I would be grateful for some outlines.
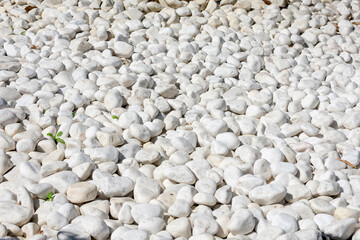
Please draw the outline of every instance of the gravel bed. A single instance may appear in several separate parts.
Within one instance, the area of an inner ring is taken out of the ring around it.
[[[0,0],[0,240],[61,240],[294,240],[360,240],[360,135],[360,2],[356,0],[333,1],[329,0],[193,0]]]

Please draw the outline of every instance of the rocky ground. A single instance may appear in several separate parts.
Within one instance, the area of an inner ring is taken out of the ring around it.
[[[355,0],[332,1],[328,0],[224,0],[220,1],[140,0],[0,0],[0,239],[63,240],[148,240],[279,240],[360,239],[360,172],[357,168],[360,164],[360,2]]]

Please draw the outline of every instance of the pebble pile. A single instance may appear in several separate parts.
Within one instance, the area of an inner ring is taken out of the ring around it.
[[[197,0],[191,1],[167,0],[0,0],[0,238],[5,240],[18,239],[41,240],[106,240],[281,240],[360,239],[360,172],[357,168],[360,164],[360,2],[353,0],[220,0]]]

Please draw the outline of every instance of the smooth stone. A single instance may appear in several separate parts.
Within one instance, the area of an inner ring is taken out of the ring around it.
[[[354,233],[357,221],[353,218],[347,218],[349,219],[345,219],[339,220],[326,226],[324,230],[324,233],[331,237],[335,239],[347,239]]]
[[[76,174],[74,172],[70,171],[62,171],[49,176],[45,178],[41,179],[39,183],[47,183],[51,184],[54,188],[56,190],[60,193],[66,193],[67,190],[70,185],[76,183],[80,181],[80,180]]]
[[[67,225],[69,224],[68,220],[61,214],[60,213],[56,211],[51,211],[46,218],[47,225],[52,229],[56,230],[60,230],[61,229]]]
[[[142,142],[147,142],[149,141],[151,137],[151,133],[149,129],[145,126],[140,124],[138,124],[135,123],[131,125],[129,129],[131,136],[135,138]]]
[[[296,219],[290,215],[285,213],[279,213],[272,217],[271,222],[273,226],[277,226],[284,230],[284,232],[288,233],[291,232],[293,233],[297,231],[298,229],[298,224]]]
[[[256,203],[257,203],[261,205],[268,205],[276,203],[279,203],[285,197],[287,192],[286,188],[282,185],[278,184],[266,184],[268,185],[264,185],[253,188],[249,193],[249,198]]]
[[[191,223],[189,219],[184,217],[180,217],[182,218],[178,218],[172,221],[166,226],[166,230],[174,237],[177,238],[181,238],[181,237],[186,239],[190,237],[191,237]]]
[[[21,226],[25,224],[30,220],[34,213],[33,201],[28,191],[23,187],[19,187],[17,197],[15,196],[19,202],[19,203],[12,200],[6,200],[6,198],[2,201],[0,201],[0,215],[1,223],[6,223],[13,224],[19,226]]]
[[[82,203],[91,201],[96,198],[97,194],[97,189],[96,185],[93,184],[88,182],[79,182],[73,184],[68,187],[66,194],[69,201],[73,203]]]
[[[171,180],[179,183],[194,184],[196,180],[196,178],[193,172],[188,167],[184,165],[179,165],[181,166],[176,166],[165,169],[164,174],[164,176]]]
[[[113,146],[104,146],[106,147],[91,149],[90,154],[90,158],[97,164],[105,162],[113,162],[117,163],[119,159],[119,151]]]
[[[82,216],[81,223],[82,227],[85,231],[87,233],[91,236],[97,240],[103,240],[108,239],[110,232],[109,228],[103,220],[97,217],[91,216],[84,216],[83,218]]]
[[[155,162],[160,159],[161,156],[159,152],[157,151],[142,149],[136,153],[135,158],[139,163],[146,164],[151,164]]]
[[[160,194],[162,190],[159,184],[153,179],[146,177],[138,177],[136,180],[133,192],[134,192],[134,198],[137,203],[147,203],[151,201],[152,199],[156,199]]]
[[[162,208],[156,205],[152,204],[144,203],[146,204],[137,204],[133,206],[131,210],[131,214],[135,222],[139,224],[142,220],[143,219],[147,219],[155,217],[163,218],[164,214],[164,212]]]
[[[230,232],[234,235],[243,234],[247,234],[253,231],[253,230],[255,226],[255,219],[253,215],[250,210],[246,209],[238,209],[240,210],[236,210],[232,216],[227,224],[227,227]]]
[[[117,55],[122,58],[130,58],[132,56],[134,49],[134,47],[128,43],[121,41],[116,41],[114,45],[114,50]]]
[[[130,178],[121,176],[108,176],[98,180],[98,185],[99,183],[100,190],[105,196],[109,198],[114,197],[121,197],[126,195],[131,192],[134,188],[134,183]]]

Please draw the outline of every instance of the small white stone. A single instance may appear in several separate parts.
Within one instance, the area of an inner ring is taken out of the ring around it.
[[[175,98],[176,96],[179,92],[179,89],[173,84],[163,83],[161,84],[156,86],[155,89],[155,90],[157,93],[165,98]]]
[[[222,120],[218,119],[215,119],[208,121],[205,125],[206,130],[214,137],[221,133],[225,133],[227,131],[228,127],[226,122]]]
[[[193,198],[194,203],[201,205],[212,206],[214,206],[216,203],[217,202],[215,197],[211,194],[202,192],[198,192]]]
[[[84,216],[81,220],[81,222],[82,226],[86,233],[87,233],[97,240],[103,240],[108,239],[110,232],[109,228],[103,220],[97,217],[91,216]]]
[[[230,132],[225,132],[227,133],[222,133],[217,135],[216,138],[216,140],[224,143],[228,146],[229,149],[233,150],[237,148],[240,144],[240,140],[237,138],[235,134]]]
[[[174,217],[187,217],[191,213],[191,209],[190,205],[187,201],[179,199],[178,199],[169,207],[168,211],[169,215],[173,216]]]
[[[112,133],[108,132],[98,131],[96,134],[96,136],[102,146],[114,146],[116,147],[121,145],[124,143],[124,139],[120,135],[116,133]]]
[[[136,153],[135,158],[139,163],[146,164],[151,164],[155,162],[160,159],[160,155],[159,152],[150,150],[142,149]]]
[[[286,162],[274,162],[270,165],[273,177],[275,177],[281,173],[288,173],[295,176],[297,174],[298,170],[294,164]]]
[[[263,205],[267,205],[271,204],[278,203],[285,197],[286,193],[286,189],[283,185],[275,184],[267,184],[269,185],[264,185],[256,187],[249,192],[249,198],[256,203]]]
[[[147,203],[151,201],[152,199],[156,199],[160,194],[162,190],[159,184],[153,179],[146,177],[138,177],[136,180],[133,192],[134,192],[134,198],[136,202],[141,203]]]
[[[11,111],[7,109],[1,109],[0,112],[0,125],[5,126],[9,125],[10,124],[16,123],[18,120],[16,114]]]
[[[239,157],[243,162],[248,163],[253,165],[255,162],[257,160],[261,158],[261,154],[259,150],[255,148],[250,147],[245,145],[241,145],[243,146],[238,147],[235,152],[235,155],[239,156]]]
[[[123,99],[121,94],[118,90],[114,89],[110,89],[105,96],[104,100],[104,104],[107,110],[110,111],[114,109],[115,108],[121,107],[123,103]]]
[[[106,146],[106,147],[92,149],[91,148],[90,157],[96,164],[104,162],[113,162],[117,163],[118,161],[119,151],[113,146]]]
[[[191,223],[189,219],[184,217],[180,217],[182,218],[178,218],[172,221],[166,226],[166,230],[175,238],[189,238],[191,235]]]
[[[105,177],[98,180],[99,182],[100,190],[105,196],[110,198],[118,196],[118,197],[127,195],[130,192],[134,189],[134,185],[133,181],[129,178],[128,177],[112,176],[114,177],[108,176],[110,177]]]
[[[142,220],[143,219],[148,219],[154,217],[156,217],[163,218],[164,214],[164,212],[162,208],[158,206],[151,204],[137,204],[131,208],[131,214],[136,223],[140,223]]]
[[[352,150],[348,151],[344,151],[342,156],[341,159],[344,160],[345,160],[356,166],[360,164],[360,152],[356,150]]]
[[[129,129],[130,131],[131,136],[141,141],[141,142],[145,142],[149,141],[151,137],[151,133],[149,129],[146,126],[138,124],[132,124]]]
[[[320,195],[328,196],[337,195],[340,193],[340,185],[335,181],[331,181],[328,180],[324,181],[320,181],[320,183],[317,189],[317,193]]]
[[[221,76],[225,78],[232,78],[238,76],[239,72],[238,74],[237,68],[229,64],[225,64],[221,66],[220,66],[215,69],[214,74],[217,76]]]
[[[334,215],[333,214],[335,210],[335,207],[333,206],[328,202],[324,200],[319,198],[315,198],[310,200],[309,201],[311,207],[315,213],[325,213],[330,215]]]
[[[196,178],[194,174],[187,166],[182,165],[180,166],[176,166],[165,169],[164,173],[165,177],[166,177],[171,180],[179,183],[194,184],[196,180]]]
[[[68,220],[61,214],[59,212],[53,211],[49,213],[47,217],[47,225],[51,228],[55,230],[59,230],[66,226],[68,224],[69,224]]]
[[[219,228],[219,226],[218,224],[213,217],[205,214],[201,214],[195,217],[194,215],[194,221],[193,219],[194,224],[193,231],[193,235],[201,234],[206,233],[213,235],[215,235],[217,232]]]
[[[253,171],[254,175],[258,175],[262,177],[266,180],[269,180],[272,176],[271,167],[270,169],[270,164],[267,160],[263,159],[259,159],[255,161]]]
[[[124,129],[128,129],[130,126],[131,125],[135,123],[140,124],[142,124],[142,120],[138,114],[137,112],[133,111],[128,111],[123,113],[122,113],[119,118],[119,120],[117,124],[122,128]]]
[[[114,50],[116,54],[120,57],[125,58],[130,58],[132,56],[134,49],[134,47],[128,43],[121,41],[116,41],[114,45]]]
[[[40,168],[40,164],[33,162],[22,162],[19,166],[19,171],[22,177],[24,177],[32,180],[35,182],[39,182],[41,179]]]
[[[304,186],[305,185],[297,184],[293,184],[295,185],[291,185],[287,186],[287,194],[285,197],[286,201],[291,203],[296,202],[302,199],[310,199],[312,196],[311,191]]]
[[[200,179],[196,182],[195,187],[198,192],[203,192],[205,193],[214,194],[216,190],[216,183],[213,179],[209,178],[204,178]]]
[[[271,222],[273,226],[277,226],[284,230],[284,232],[288,233],[295,232],[298,230],[298,224],[296,219],[290,215],[285,213],[279,213],[272,217]]]
[[[224,143],[220,141],[213,141],[211,144],[211,151],[213,154],[222,155],[226,155],[229,151],[229,150],[228,146]]]
[[[217,201],[223,204],[227,204],[231,201],[232,197],[232,194],[231,187],[227,185],[225,185],[217,190],[214,195]]]
[[[1,224],[0,225],[0,238],[6,237],[7,235],[7,231],[8,231],[5,225]]]
[[[324,230],[324,233],[333,238],[343,239],[347,239],[354,233],[356,225],[356,220],[353,218],[347,218],[349,219],[345,219],[339,220],[326,226]]]
[[[265,182],[263,178],[249,174],[247,174],[238,178],[236,187],[236,191],[242,194],[248,195],[247,194],[253,189],[259,186],[261,186],[265,184]]]
[[[54,78],[54,80],[58,85],[63,86],[74,86],[75,82],[71,74],[71,73],[64,71],[60,71]]]
[[[161,218],[157,217],[152,217],[154,218],[145,219],[141,220],[138,226],[138,229],[144,231],[148,232],[152,234],[155,234],[163,230],[166,225],[165,221]]]
[[[39,183],[48,183],[52,185],[57,191],[61,193],[65,193],[70,185],[74,183],[79,182],[79,179],[77,175],[71,171],[62,171],[49,176],[45,178],[41,179]]]
[[[235,211],[227,225],[228,230],[234,235],[243,234],[247,234],[253,231],[253,230],[255,226],[255,219],[252,213],[247,209],[240,209]]]
[[[358,219],[359,217],[360,212],[358,210],[349,208],[341,207],[337,207],[334,213],[334,217],[339,220],[343,219],[350,218]]]
[[[71,202],[76,203],[82,203],[86,202],[91,201],[96,198],[97,194],[97,189],[96,185],[93,184],[88,182],[81,182],[70,185],[67,190],[67,197]]]

